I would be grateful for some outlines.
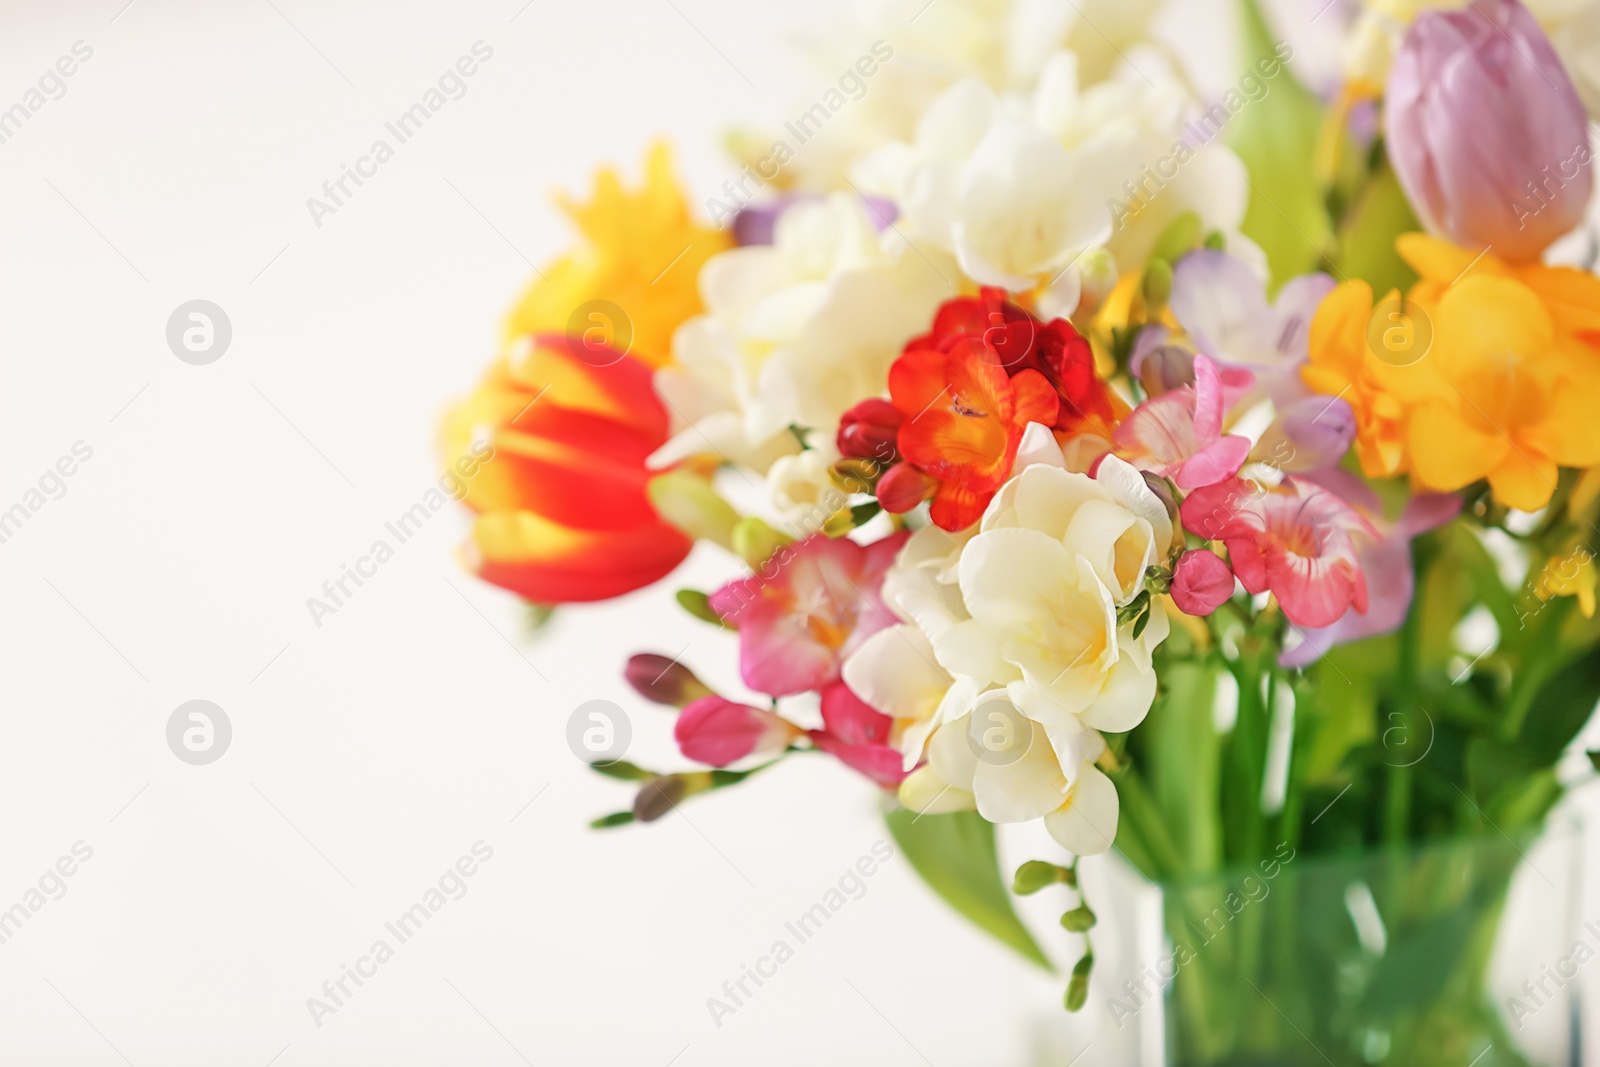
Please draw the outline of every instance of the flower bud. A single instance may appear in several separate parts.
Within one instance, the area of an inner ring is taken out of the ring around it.
[[[647,493],[651,504],[664,520],[691,538],[711,540],[725,547],[729,547],[732,528],[739,519],[738,513],[717,494],[707,478],[686,470],[676,470],[653,477],[647,485]]]
[[[902,462],[889,469],[880,480],[877,487],[877,497],[884,510],[894,514],[909,512],[933,495],[939,484],[938,480],[908,463]]]
[[[1170,344],[1164,344],[1139,354],[1134,369],[1147,396],[1155,397],[1177,388],[1193,385],[1195,381],[1194,354],[1179,346]]]
[[[732,528],[732,550],[754,570],[758,570],[783,546],[792,543],[792,539],[780,533],[760,518],[749,517],[741,520]]]
[[[662,655],[645,653],[631,656],[623,673],[626,680],[643,698],[659,704],[681,707],[712,693],[689,669],[676,660]]]
[[[845,413],[841,419],[836,441],[839,453],[845,457],[874,460],[883,467],[893,463],[897,457],[897,437],[903,416],[887,399],[871,398],[860,402]]]
[[[1232,596],[1235,586],[1235,578],[1227,563],[1207,548],[1186,551],[1176,564],[1170,592],[1173,600],[1182,612],[1192,616],[1204,616],[1212,613]]]
[[[771,711],[737,703],[712,695],[697,700],[685,707],[676,724],[674,735],[683,754],[690,759],[716,767],[723,767],[751,756],[771,756],[781,752],[803,732]]]
[[[1474,251],[1491,246],[1496,257],[1516,261],[1536,260],[1551,242],[1576,227],[1594,188],[1585,111],[1566,71],[1536,20],[1517,0],[1476,0],[1465,9],[1423,11],[1409,30],[1389,76],[1385,104],[1386,146],[1396,173],[1414,209],[1430,230]]]

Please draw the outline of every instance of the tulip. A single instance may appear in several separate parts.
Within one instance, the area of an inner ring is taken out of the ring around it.
[[[593,349],[560,334],[540,334],[515,341],[474,393],[446,416],[442,436],[447,462],[492,444],[492,456],[464,477],[464,503],[477,512],[464,562],[480,577],[539,604],[591,601],[616,597],[661,579],[683,560],[693,543],[661,518],[650,502],[647,457],[667,439],[669,417],[652,387],[650,369],[628,356],[596,361]]]
[[[1430,230],[1472,249],[1492,247],[1496,255],[1511,260],[1536,260],[1552,241],[1573,229],[1581,219],[1593,188],[1585,111],[1571,81],[1534,17],[1517,0],[1477,0],[1463,11],[1433,10],[1422,13],[1408,32],[1389,76],[1386,97],[1386,144],[1397,175],[1413,207]]]

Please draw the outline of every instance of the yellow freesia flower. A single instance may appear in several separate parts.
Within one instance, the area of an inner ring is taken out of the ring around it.
[[[550,331],[590,336],[619,348],[653,368],[670,360],[672,334],[681,323],[702,311],[697,278],[707,259],[731,246],[731,235],[697,222],[673,173],[670,147],[659,141],[647,152],[643,187],[628,190],[614,168],[598,172],[587,204],[559,195],[556,201],[582,234],[580,244],[542,271],[525,292],[505,323],[508,342],[531,333]],[[613,308],[584,306],[596,300],[615,305],[625,318],[619,320]]]
[[[1564,556],[1553,558],[1548,561],[1536,586],[1537,595],[1544,601],[1557,596],[1574,596],[1584,617],[1593,619],[1596,608],[1597,577],[1593,554],[1588,548],[1580,546]]]
[[[1361,281],[1345,282],[1324,301],[1313,323],[1306,381],[1314,390],[1346,397],[1357,415],[1357,454],[1367,475],[1377,477],[1408,473],[1418,488],[1451,492],[1486,478],[1500,503],[1523,510],[1536,510],[1548,502],[1556,486],[1558,468],[1600,465],[1600,332],[1600,278],[1569,268],[1510,265],[1419,233],[1399,238],[1399,252],[1422,277],[1403,304],[1394,293],[1374,307],[1370,287]]]

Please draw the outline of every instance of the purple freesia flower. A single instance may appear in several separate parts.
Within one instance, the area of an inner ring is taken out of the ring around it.
[[[1281,406],[1309,394],[1300,377],[1299,369],[1307,357],[1311,319],[1321,301],[1336,286],[1333,278],[1316,272],[1286,281],[1273,303],[1268,301],[1265,278],[1241,259],[1220,251],[1200,248],[1182,257],[1175,267],[1169,308],[1199,350],[1212,357],[1224,368],[1237,367],[1254,372],[1260,392],[1245,401],[1250,402],[1265,394]]]
[[[1336,646],[1395,631],[1403,624],[1413,598],[1415,582],[1411,551],[1411,540],[1454,519],[1463,504],[1459,495],[1439,493],[1419,494],[1410,498],[1398,520],[1391,524],[1381,518],[1381,504],[1375,492],[1360,479],[1340,469],[1313,474],[1310,478],[1367,514],[1382,536],[1360,547],[1357,558],[1369,591],[1366,613],[1350,610],[1329,626],[1298,630],[1302,642],[1280,655],[1280,666],[1299,669],[1310,665]]]
[[[1476,0],[1464,10],[1423,11],[1409,30],[1388,78],[1385,106],[1386,146],[1398,177],[1412,205],[1429,230],[1473,250],[1489,246],[1504,260],[1536,260],[1550,243],[1580,222],[1594,186],[1585,110],[1553,47],[1532,15],[1517,0]]]

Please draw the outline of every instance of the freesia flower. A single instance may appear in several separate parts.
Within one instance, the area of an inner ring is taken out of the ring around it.
[[[1500,502],[1524,510],[1536,510],[1550,500],[1559,466],[1586,467],[1600,463],[1600,422],[1592,417],[1600,401],[1600,357],[1595,343],[1600,322],[1600,281],[1582,271],[1533,265],[1517,267],[1419,235],[1405,235],[1397,247],[1423,278],[1412,290],[1409,312],[1391,312],[1392,326],[1373,325],[1372,293],[1363,281],[1346,282],[1328,297],[1313,324],[1312,353],[1305,380],[1320,392],[1344,396],[1355,410],[1357,429],[1356,448],[1366,474],[1377,477],[1409,472],[1420,489],[1451,492],[1486,478]],[[1386,345],[1392,329],[1409,337],[1431,330],[1431,344],[1424,353],[1393,351]]]
[[[1313,628],[1330,625],[1351,609],[1364,613],[1368,606],[1367,582],[1358,562],[1358,538],[1377,537],[1377,531],[1341,498],[1314,483],[1291,477],[1271,488],[1235,478],[1191,492],[1180,505],[1183,526],[1198,537],[1225,542],[1234,574],[1250,594],[1273,593],[1287,618],[1297,626]]]
[[[771,711],[730,701],[714,694],[693,701],[682,710],[675,725],[674,736],[683,754],[690,759],[716,767],[724,767],[745,758],[767,758],[783,752],[803,731]]]
[[[821,690],[839,679],[842,661],[874,633],[896,621],[881,601],[882,578],[908,535],[898,534],[867,545],[820,535],[780,548],[755,576],[731,582],[711,595],[709,604],[716,613],[739,630],[741,678],[750,688],[776,697]]]
[[[650,367],[661,367],[670,358],[672,334],[681,324],[702,310],[697,280],[705,262],[732,244],[728,236],[693,219],[685,196],[673,175],[670,147],[657,142],[646,155],[643,187],[628,190],[615,170],[602,170],[595,178],[590,200],[585,204],[560,196],[556,202],[582,233],[583,242],[555,263],[546,266],[522,297],[506,321],[506,342],[532,334],[581,332],[594,327],[606,334],[605,344],[621,347],[626,339],[627,353]],[[613,313],[598,311],[598,318],[572,323],[574,312],[590,301],[606,301],[620,309],[627,322],[609,321]]]
[[[1080,856],[1108,851],[1115,838],[1120,806],[1114,784],[1094,764],[1107,747],[1100,733],[1083,727],[1063,728],[1052,734],[1013,705],[1004,689],[983,693],[968,712],[938,728],[928,746],[928,762],[906,779],[899,790],[902,801],[915,811],[976,810],[987,820],[1003,824],[1043,819],[1047,830],[1061,846]]]
[[[856,695],[846,683],[840,681],[824,689],[820,697],[824,729],[811,731],[809,735],[815,747],[834,756],[847,765],[886,788],[896,788],[906,776],[900,753],[893,743],[897,723],[894,718],[875,709]]]
[[[1235,578],[1227,563],[1209,549],[1197,549],[1184,552],[1175,565],[1170,594],[1178,608],[1189,615],[1206,616],[1213,612],[1232,596],[1235,588]]]
[[[1413,600],[1415,581],[1411,544],[1415,538],[1450,521],[1461,511],[1462,499],[1456,494],[1418,494],[1409,499],[1397,521],[1385,521],[1378,495],[1361,479],[1340,470],[1320,473],[1314,479],[1363,513],[1373,524],[1380,537],[1363,539],[1358,547],[1357,564],[1367,582],[1368,602],[1365,613],[1352,608],[1329,626],[1304,628],[1299,632],[1300,643],[1279,656],[1282,667],[1307,667],[1336,646],[1395,631],[1402,625]]]
[[[1010,475],[1024,430],[1030,422],[1055,423],[1061,402],[1048,380],[1040,372],[1026,368],[1011,376],[995,360],[993,351],[979,338],[963,336],[948,348],[910,348],[889,370],[891,400],[904,419],[898,432],[898,449],[906,462],[885,474],[878,499],[890,510],[901,511],[931,495],[933,522],[945,529],[959,529],[975,523],[991,498]],[[903,495],[896,490],[915,476],[918,492]]]
[[[1056,53],[1046,60],[1031,96],[1003,95],[974,77],[946,89],[923,113],[909,142],[894,142],[865,157],[854,169],[853,181],[862,189],[890,197],[902,208],[901,225],[913,241],[950,252],[971,280],[1017,292],[1037,293],[1038,306],[1049,317],[1072,314],[1081,296],[1080,260],[1088,250],[1105,245],[1121,264],[1142,264],[1162,231],[1180,214],[1195,210],[1208,228],[1234,232],[1243,218],[1249,187],[1242,163],[1223,145],[1209,145],[1204,152],[1177,151],[1190,101],[1176,81],[1110,81],[1080,89],[1077,61],[1070,53]],[[1155,162],[1176,154],[1183,163],[1155,194],[1129,195],[1136,181]]]
[[[1569,77],[1537,21],[1517,0],[1477,0],[1465,11],[1424,11],[1412,25],[1390,73],[1385,102],[1386,144],[1394,169],[1414,208],[1429,230],[1474,249],[1488,247],[1507,260],[1537,260],[1546,247],[1581,221],[1593,188],[1586,113]]]
[[[1237,256],[1218,250],[1197,249],[1184,255],[1175,265],[1169,308],[1198,350],[1217,361],[1225,369],[1239,368],[1253,374],[1262,392],[1282,407],[1307,392],[1298,372],[1307,355],[1311,321],[1321,300],[1336,286],[1332,277],[1315,272],[1286,281],[1273,302],[1267,300],[1265,275]],[[1246,407],[1259,393],[1239,400]]]
[[[468,477],[464,503],[477,513],[464,560],[478,576],[539,604],[608,599],[664,578],[688,554],[692,542],[658,516],[648,499],[646,458],[666,440],[667,414],[651,387],[650,372],[643,364],[616,352],[596,366],[595,349],[562,335],[544,334],[514,340],[474,393],[447,414],[442,429],[442,450],[451,465],[486,442],[494,454]]]
[[[1143,401],[1117,428],[1112,438],[1120,454],[1138,467],[1172,479],[1182,490],[1194,489],[1230,478],[1239,470],[1253,447],[1249,438],[1222,433],[1225,403],[1223,383],[1216,364],[1204,355],[1194,357],[1194,384],[1171,390]]]
[[[921,256],[893,231],[879,234],[859,196],[844,192],[821,200],[796,203],[778,217],[773,244],[738,248],[713,256],[699,276],[707,312],[686,322],[673,339],[676,365],[658,372],[656,383],[674,416],[674,437],[651,461],[665,466],[697,454],[742,464],[764,473],[776,457],[800,451],[791,426],[832,433],[844,413],[862,397],[881,394],[890,364],[951,292],[952,265],[936,266],[937,250]]]

